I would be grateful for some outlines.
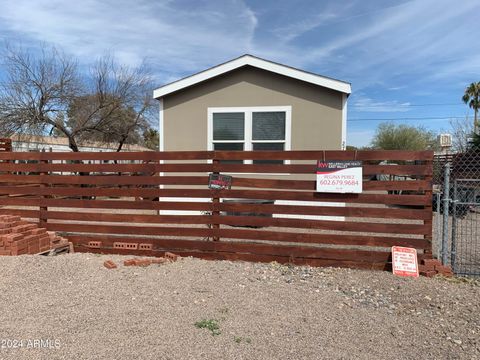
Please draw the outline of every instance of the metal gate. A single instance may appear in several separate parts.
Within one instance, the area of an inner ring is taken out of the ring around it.
[[[434,195],[433,199],[434,225],[434,253],[444,264],[451,265],[452,269],[456,275],[465,276],[480,276],[480,150],[472,149],[464,153],[454,154],[446,156],[436,156],[434,163]]]
[[[452,206],[452,221],[451,262],[452,267],[455,273],[459,275],[480,276],[480,183],[480,179],[455,179],[453,183]]]

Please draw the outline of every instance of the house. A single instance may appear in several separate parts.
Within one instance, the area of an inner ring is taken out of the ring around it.
[[[33,151],[69,152],[70,151],[68,138],[64,137],[43,136],[35,135],[20,135],[16,134],[11,136],[12,150],[16,152]],[[112,143],[92,142],[84,143],[79,147],[81,152],[111,152],[117,150],[118,144]],[[133,144],[124,144],[121,151],[150,151],[152,150],[142,146]]]
[[[349,83],[308,72],[248,55],[240,57],[158,88],[154,92],[154,98],[158,100],[160,105],[160,151],[193,150],[295,150],[344,149],[346,142],[347,99],[352,90]]]
[[[159,101],[160,109],[160,151],[245,150],[344,150],[346,142],[347,99],[352,90],[349,83],[294,68],[249,55],[245,55],[235,59],[163,86],[154,91],[154,98]],[[280,204],[316,205],[310,202],[290,201],[276,201]],[[190,199],[187,201],[206,201],[209,199]],[[183,201],[176,197],[174,201]]]

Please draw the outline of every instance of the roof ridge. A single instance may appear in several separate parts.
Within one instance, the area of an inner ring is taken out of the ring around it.
[[[349,95],[351,92],[351,84],[347,82],[286,65],[261,58],[247,53],[226,62],[224,62],[209,68],[166,84],[154,90],[153,97],[157,99],[169,94],[221,75],[245,66],[251,66],[275,73],[335,90]]]

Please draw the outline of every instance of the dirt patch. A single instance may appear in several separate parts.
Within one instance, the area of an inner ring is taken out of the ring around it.
[[[1,281],[0,286],[1,322],[0,339],[49,339],[58,341],[60,347],[51,349],[0,348],[1,359],[121,359],[351,359],[393,358],[398,359],[426,358],[471,359],[480,358],[480,287],[474,283],[452,282],[442,279],[401,279],[388,273],[326,268],[292,267],[270,264],[186,259],[166,265],[154,265],[144,268],[122,266],[122,256],[98,256],[90,254],[74,254],[54,257],[26,256],[0,258]],[[107,269],[102,265],[108,258],[120,265],[117,269]]]

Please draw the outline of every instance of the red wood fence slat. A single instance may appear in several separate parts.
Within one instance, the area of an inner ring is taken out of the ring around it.
[[[390,260],[388,248],[394,245],[415,247],[420,250],[420,257],[431,256],[432,213],[431,208],[433,152],[391,151],[268,151],[246,152],[216,151],[189,151],[185,152],[56,153],[52,152],[27,153],[0,152],[0,214],[13,214],[41,221],[48,229],[65,233],[80,251],[125,252],[114,247],[113,242],[151,243],[152,251],[130,250],[135,253],[157,255],[166,250],[206,258],[290,262],[298,264],[348,266],[367,268],[388,268]],[[316,193],[316,160],[363,160],[363,194]],[[232,190],[211,190],[207,188],[208,172],[229,173],[233,175]],[[291,160],[290,164],[229,164],[221,160]],[[101,249],[91,249],[87,243],[93,239],[103,242]],[[372,176],[387,175],[387,181],[372,181]],[[156,211],[181,211],[177,214],[157,214]],[[237,199],[248,202],[221,202],[225,199]],[[274,203],[254,203],[253,200],[269,200]]]

